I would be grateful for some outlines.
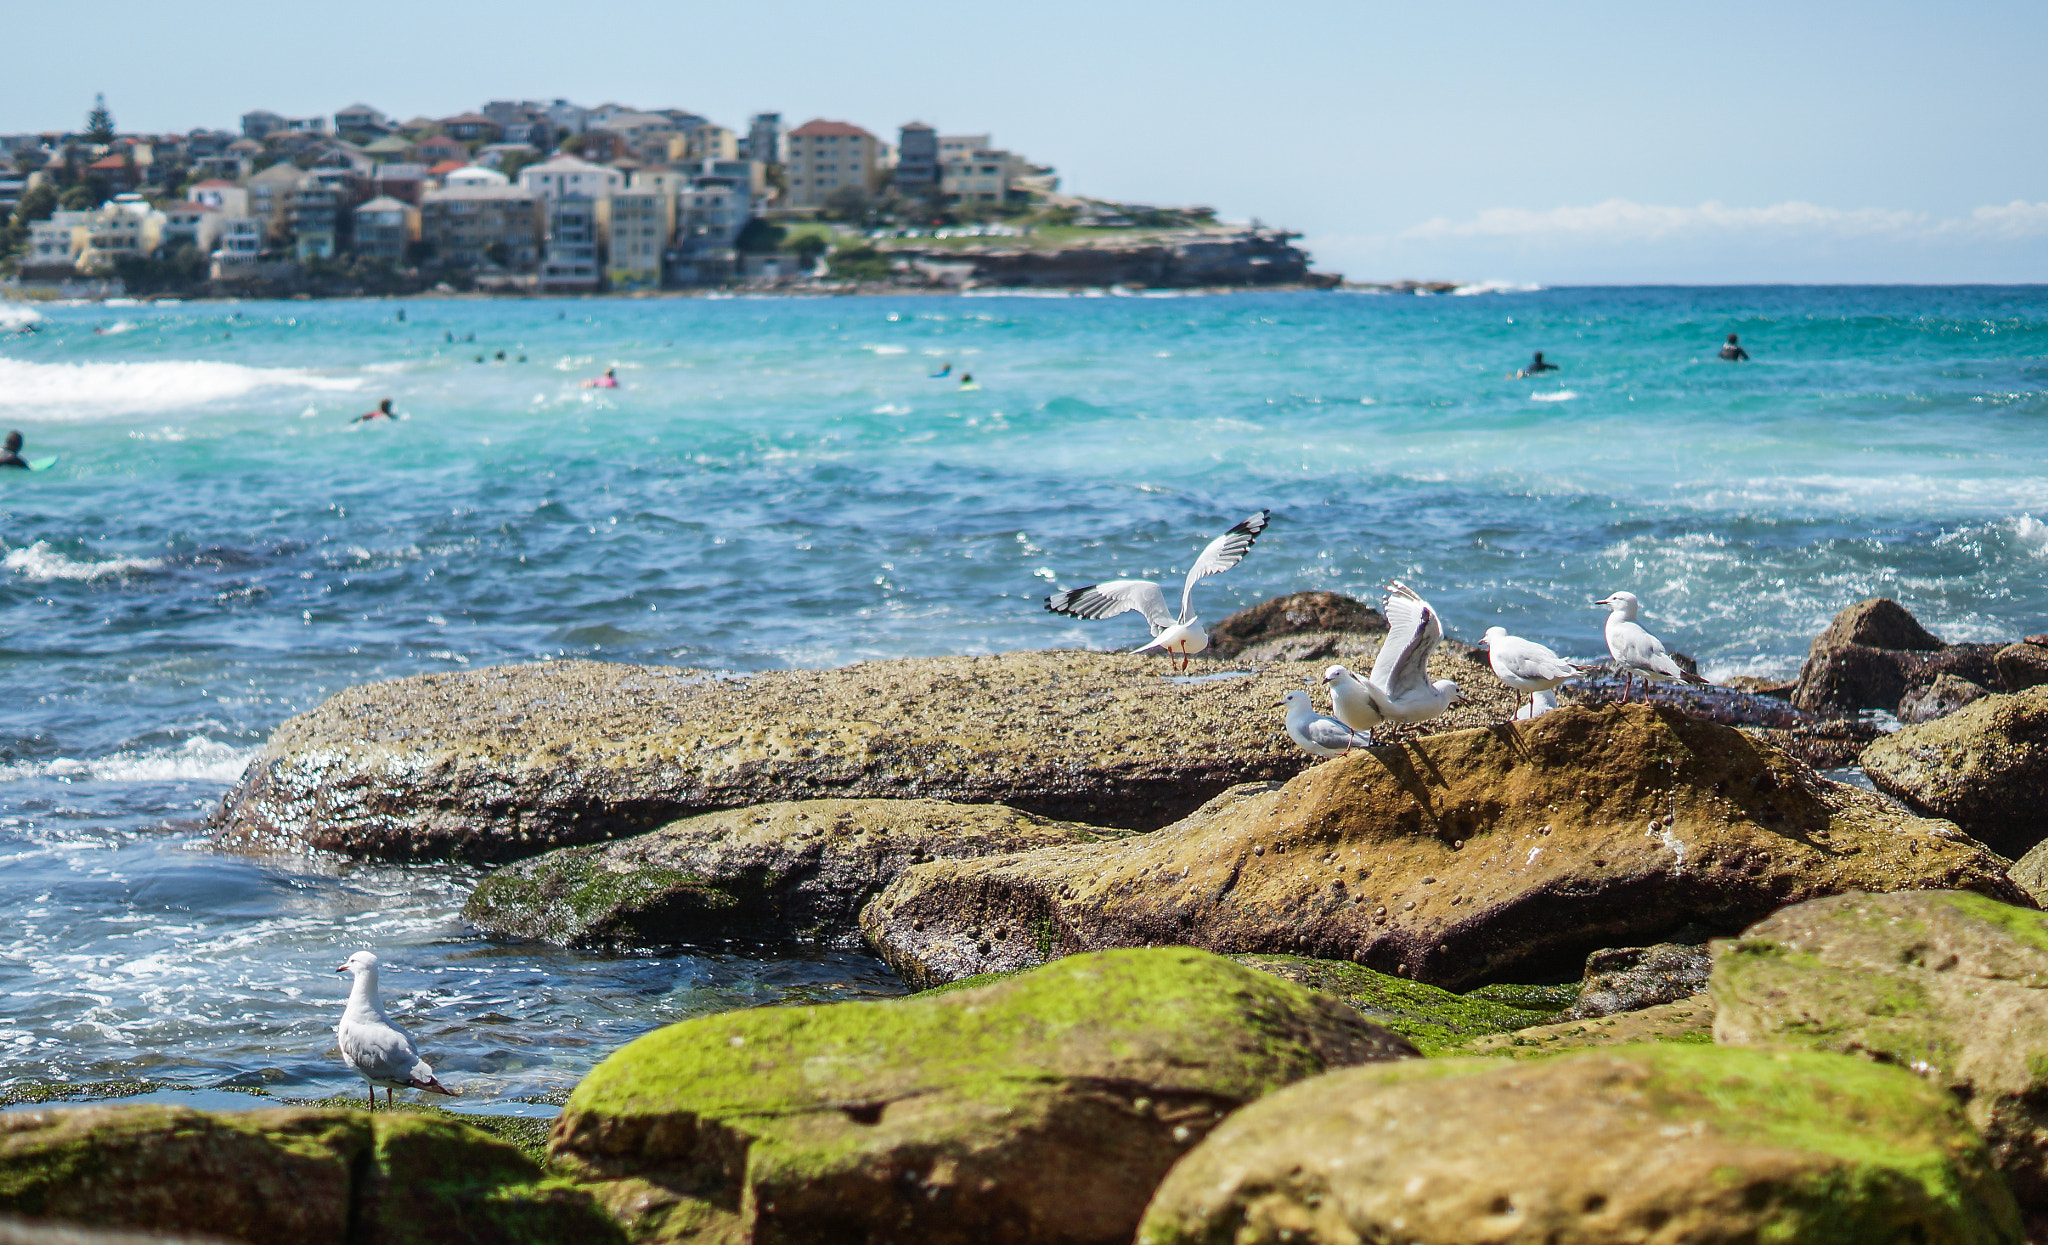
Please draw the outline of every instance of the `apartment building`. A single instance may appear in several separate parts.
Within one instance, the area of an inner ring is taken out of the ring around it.
[[[856,187],[865,191],[876,185],[878,176],[890,163],[889,147],[868,131],[845,122],[817,118],[789,132],[786,138],[786,165],[791,207],[821,207],[833,192],[845,187]]]
[[[381,196],[355,207],[353,214],[353,250],[359,257],[386,261],[396,265],[408,260],[411,245],[421,237],[421,214],[412,204],[393,197]]]
[[[538,263],[544,233],[539,199],[530,191],[517,185],[455,185],[425,193],[421,207],[421,239],[429,263],[440,267],[474,269],[489,267],[518,272],[532,272]]]
[[[610,199],[565,196],[546,199],[541,203],[546,232],[539,271],[540,292],[575,293],[596,292],[603,278],[601,260]]]
[[[664,258],[675,231],[676,198],[655,188],[637,188],[613,191],[609,198],[609,242],[606,272],[612,288],[647,288],[662,284]]]

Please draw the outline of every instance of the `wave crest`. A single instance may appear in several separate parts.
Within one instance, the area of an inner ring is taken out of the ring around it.
[[[347,392],[362,387],[361,378],[321,376],[305,369],[253,367],[234,363],[202,361],[157,361],[106,363],[39,363],[15,359],[0,359],[0,414],[33,415],[40,422],[73,422],[146,412],[157,412],[237,399],[264,389],[289,388]]]
[[[0,561],[0,568],[39,582],[62,580],[88,581],[107,576],[156,571],[164,565],[159,558],[122,557],[96,561],[81,561],[51,549],[47,541],[37,541],[28,546],[8,551]]]
[[[57,778],[69,781],[126,782],[209,781],[228,783],[235,781],[260,748],[230,744],[195,735],[179,746],[116,752],[102,757],[77,759],[65,757],[0,764],[0,783],[38,778]]]

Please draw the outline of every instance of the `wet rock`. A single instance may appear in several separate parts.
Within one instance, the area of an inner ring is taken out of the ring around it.
[[[1237,955],[1235,961],[1343,1000],[1366,1019],[1403,1036],[1426,1055],[1459,1049],[1479,1036],[1504,1034],[1555,1019],[1560,1007],[1568,1003],[1571,990],[1552,987],[1497,988],[1463,995],[1381,973],[1349,963],[1279,955]]]
[[[1766,728],[1745,728],[1745,733],[1803,761],[1817,770],[1843,769],[1856,765],[1862,750],[1885,733],[1875,722],[1853,718],[1839,718],[1786,729]]]
[[[1584,1052],[1528,1061],[1465,1059],[1342,1070],[1290,1087],[1237,1112],[1171,1171],[1146,1211],[1137,1244],[1394,1241],[1407,1245],[1470,1245],[1474,1242],[1553,1242],[1559,1245],[1779,1241],[1818,1245],[1914,1241],[1952,1245],[2017,1245],[2023,1239],[2014,1203],[1988,1162],[1985,1148],[1945,1095],[1901,1070],[1823,1054],[1772,1054],[1693,1045],[1661,1045]]]
[[[1987,689],[1974,682],[1944,673],[1936,676],[1932,682],[1909,690],[1899,702],[1896,716],[1901,723],[1911,725],[1944,717],[1989,694]]]
[[[1504,1034],[1482,1036],[1465,1042],[1455,1053],[1502,1055],[1517,1059],[1546,1056],[1567,1050],[1602,1048],[1655,1042],[1710,1045],[1715,1008],[1710,993],[1702,992],[1681,999],[1636,1010],[1585,1019],[1566,1020],[1532,1026]]]
[[[582,1081],[556,1124],[550,1159],[557,1170],[622,1191],[608,1197],[637,1239],[676,1236],[675,1217],[752,1241],[893,1240],[945,1245],[991,1242],[1127,1243],[1146,1202],[1166,1170],[1229,1112],[1288,1083],[1337,1067],[1411,1055],[1414,1049],[1336,1001],[1276,978],[1185,947],[1079,956],[989,985],[903,1000],[729,1012],[669,1026],[623,1047]]]
[[[408,1113],[286,1109],[213,1114],[172,1106],[134,1105],[0,1113],[0,1213],[98,1228],[130,1228],[216,1236],[238,1241],[386,1244],[558,1242],[593,1245],[622,1239],[587,1196],[544,1178],[538,1166],[514,1147],[460,1125]]]
[[[1594,952],[1587,958],[1584,977],[1577,1000],[1566,1014],[1566,1019],[1581,1020],[1640,1010],[1694,996],[1706,989],[1713,960],[1705,946],[1664,943],[1647,947],[1611,948]]]
[[[2048,839],[2037,845],[2008,868],[2008,877],[2030,895],[2037,904],[2048,903]]]
[[[484,931],[577,947],[796,942],[832,945],[859,944],[857,916],[862,905],[903,870],[920,861],[1011,853],[1052,845],[1094,841],[1128,834],[1057,822],[998,805],[963,805],[931,800],[827,800],[770,804],[685,818],[652,833],[599,845],[561,849],[496,870],[478,885],[464,909],[463,918]]]
[[[21,1220],[10,1216],[0,1216],[0,1245],[235,1245],[219,1237],[184,1234],[172,1235],[114,1230],[103,1230]]]
[[[1724,1045],[1817,1049],[1851,1054],[1910,1069],[1959,1097],[2024,1207],[2048,1208],[2048,916],[1965,892],[1835,896],[1789,908],[1751,927],[1738,939],[1716,945],[1712,989],[1718,1005],[1714,1039]]]
[[[1945,643],[1922,626],[1913,615],[1897,602],[1887,598],[1870,598],[1844,608],[1836,615],[1829,627],[1813,644],[1816,649],[1841,647],[1851,645],[1890,650],[1935,651],[1947,647]]]
[[[1448,988],[1576,970],[1590,950],[1664,940],[1689,923],[1729,934],[1788,902],[1849,890],[1965,888],[2024,903],[2000,859],[1944,822],[1918,819],[1876,794],[1832,783],[1738,731],[1659,707],[1560,708],[1529,724],[1440,734],[1321,763],[1287,784],[1239,787],[1165,830],[1116,842],[1048,848],[1016,856],[922,864],[904,873],[861,913],[867,941],[908,980],[926,986],[1104,947],[1185,943],[1224,953],[1293,954],[1352,963]]]
[[[1814,724],[1814,718],[1790,705],[1785,698],[1730,687],[1648,683],[1638,678],[1628,690],[1630,703],[1668,704],[1701,719],[1726,725],[1789,731]],[[1608,658],[1592,664],[1598,672],[1566,685],[1570,697],[1582,704],[1620,703],[1624,683]],[[1679,661],[1682,668],[1689,668],[1690,658]]]
[[[1994,655],[1994,663],[2005,690],[2018,691],[2048,683],[2048,647],[2030,640],[2026,642],[2005,646]]]
[[[1383,636],[1389,627],[1383,615],[1364,602],[1329,591],[1309,591],[1279,597],[1236,612],[1209,629],[1211,654],[1231,659],[1253,647],[1287,638],[1313,635],[1319,638]]]
[[[813,798],[925,798],[1008,805],[1051,818],[1139,830],[1166,824],[1235,783],[1293,775],[1308,759],[1286,738],[1277,704],[1304,676],[1293,666],[1235,678],[1175,682],[1163,662],[1133,655],[1059,651],[863,663],[831,671],[788,670],[735,678],[677,669],[569,661],[420,676],[349,689],[281,725],[211,819],[217,843],[230,848],[313,848],[387,859],[514,860],[559,847],[646,833],[678,818],[725,808]]]
[[[1819,717],[1837,717],[1874,709],[1896,714],[1909,691],[1931,684],[1944,674],[1995,689],[2001,686],[1993,658],[1998,646],[1983,644],[1945,644],[1926,630],[1905,610],[1889,599],[1874,598],[1845,609],[1812,645],[1792,699],[1797,708]]]
[[[2048,706],[2048,687],[2037,687],[2016,694],[1987,696],[1946,717],[1900,730],[1873,743],[1863,752],[1860,763],[1874,786],[1925,815],[1952,820],[1966,833],[2009,857],[2019,857],[2048,836]]]

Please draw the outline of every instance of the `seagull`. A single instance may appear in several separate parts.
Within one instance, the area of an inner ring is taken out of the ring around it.
[[[1179,619],[1170,615],[1161,585],[1149,581],[1127,580],[1111,581],[1056,593],[1045,600],[1047,611],[1084,619],[1104,619],[1135,609],[1144,612],[1154,638],[1133,652],[1157,650],[1178,656],[1183,670],[1190,656],[1207,648],[1208,636],[1200,626],[1191,606],[1192,592],[1198,580],[1227,570],[1242,560],[1266,525],[1270,510],[1261,510],[1212,541],[1202,552],[1186,576]]]
[[[1487,628],[1481,645],[1487,652],[1490,666],[1499,680],[1518,692],[1516,718],[1521,718],[1520,693],[1551,693],[1564,682],[1586,672],[1583,668],[1563,660],[1547,646],[1509,634],[1502,626]],[[1555,699],[1552,695],[1550,705],[1555,708]]]
[[[1556,693],[1550,690],[1542,690],[1531,693],[1530,703],[1517,710],[1514,720],[1533,720],[1558,707]]]
[[[1390,629],[1378,653],[1369,677],[1361,678],[1341,665],[1330,666],[1322,677],[1331,690],[1333,711],[1340,722],[1356,730],[1368,730],[1384,721],[1420,723],[1444,714],[1460,697],[1454,680],[1428,681],[1428,659],[1442,637],[1441,620],[1431,606],[1405,585],[1397,582],[1390,585],[1383,607]]]
[[[1696,685],[1705,685],[1708,680],[1683,670],[1666,651],[1660,639],[1648,632],[1635,621],[1639,610],[1639,600],[1632,592],[1618,591],[1592,604],[1611,607],[1605,626],[1605,636],[1609,650],[1624,677],[1623,704],[1628,702],[1632,673],[1640,673],[1648,680],[1663,682],[1679,680]]]
[[[1353,730],[1338,720],[1317,714],[1307,691],[1297,689],[1287,693],[1283,703],[1287,710],[1285,724],[1288,735],[1301,748],[1312,755],[1325,758],[1349,754],[1353,749],[1371,747],[1373,742],[1369,734]]]
[[[390,1022],[378,998],[377,982],[378,956],[368,951],[357,951],[336,972],[352,973],[353,980],[346,1008],[336,1031],[343,1062],[368,1082],[371,1107],[375,1105],[374,1089],[381,1085],[387,1088],[387,1105],[391,1105],[394,1088],[409,1088],[456,1096],[435,1078],[432,1068],[422,1060],[410,1035]]]

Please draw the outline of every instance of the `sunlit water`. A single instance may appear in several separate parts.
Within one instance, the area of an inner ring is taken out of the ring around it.
[[[0,479],[0,1081],[137,1075],[311,1094],[346,1088],[330,1042],[348,949],[379,949],[392,1006],[448,1077],[485,1101],[564,1087],[625,1038],[676,1018],[752,1003],[891,994],[901,986],[861,956],[577,955],[482,939],[456,918],[474,871],[214,855],[192,828],[273,726],[345,685],[403,674],[566,655],[750,669],[909,655],[1140,642],[1135,618],[1082,625],[1039,609],[1045,591],[1118,575],[1171,575],[1206,538],[1257,507],[1275,514],[1254,555],[1197,597],[1206,619],[1285,591],[1323,587],[1369,597],[1390,577],[1415,584],[1467,638],[1496,621],[1574,654],[1599,650],[1597,596],[1624,586],[1646,598],[1648,624],[1715,674],[1789,674],[1834,610],[1871,593],[1896,596],[1948,639],[1987,639],[2046,629],[2048,291],[1979,289],[1647,289],[1418,298],[1323,294],[1171,298],[308,302],[45,308],[35,333],[0,338],[0,418],[57,466]],[[1504,378],[1537,348],[1565,369],[1533,382]],[[347,422],[386,395],[407,418],[395,425]],[[1733,330],[1756,358],[1736,367],[1712,356]],[[623,389],[578,387],[612,365]],[[0,304],[0,335],[24,319]]]

